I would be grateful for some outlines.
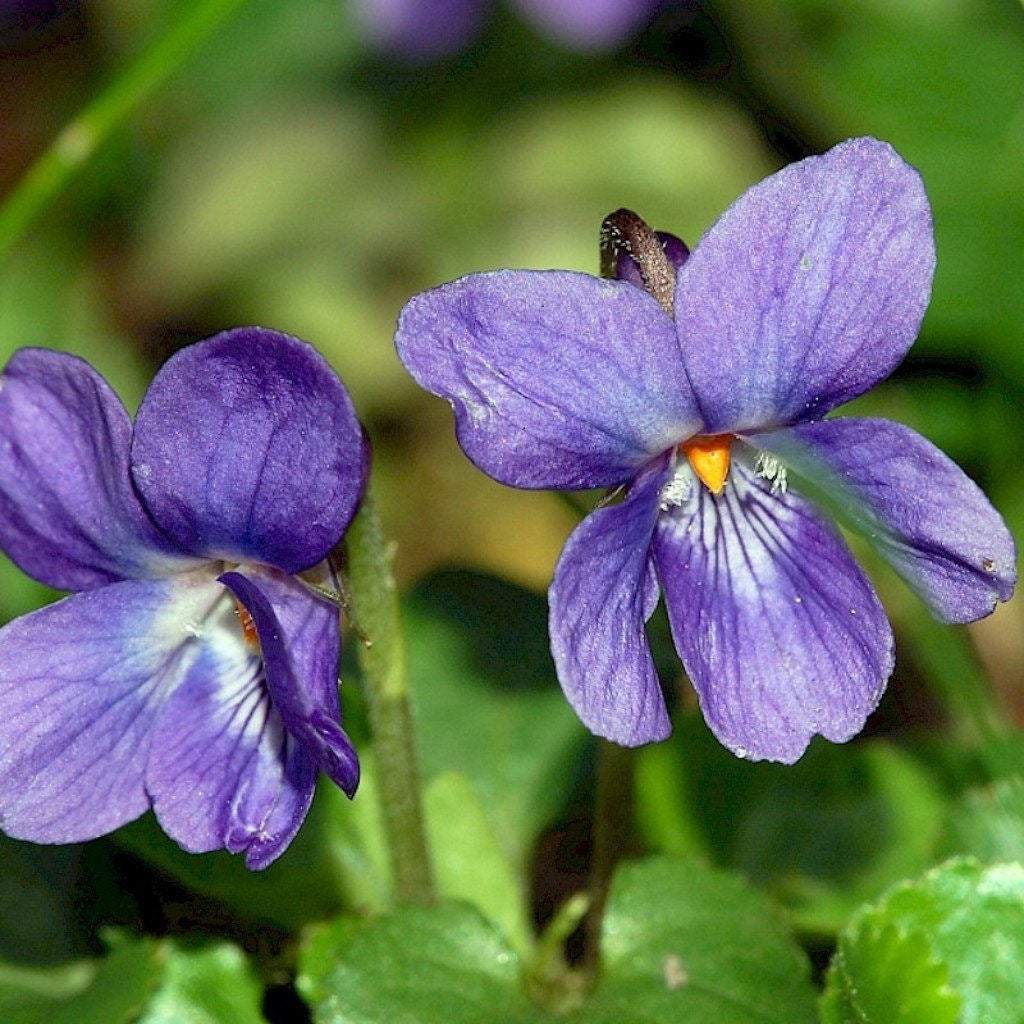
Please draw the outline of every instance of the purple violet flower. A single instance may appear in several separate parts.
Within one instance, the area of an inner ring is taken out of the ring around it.
[[[359,14],[369,32],[380,45],[415,59],[428,60],[458,52],[479,32],[486,15],[486,0],[358,0]],[[609,49],[621,43],[645,24],[664,0],[515,0],[515,4],[541,31],[567,46],[582,50]]]
[[[561,687],[585,724],[596,733],[626,746],[664,739],[671,727],[643,627],[663,592],[675,643],[712,732],[739,757],[794,762],[817,732],[838,743],[856,735],[879,700],[893,666],[893,634],[879,600],[838,532],[812,503],[788,488],[787,468],[799,469],[840,500],[856,499],[857,517],[888,560],[945,622],[967,622],[988,614],[1015,586],[1015,547],[1006,526],[977,486],[931,443],[904,426],[881,419],[822,419],[827,413],[884,380],[904,357],[918,331],[930,295],[935,251],[929,205],[920,177],[885,143],[862,137],[790,166],[750,189],[714,225],[691,255],[677,239],[662,247],[663,281],[640,275],[644,262],[619,254],[619,281],[562,271],[505,271],[473,275],[412,298],[401,315],[396,342],[401,359],[421,386],[452,402],[459,442],[472,462],[498,481],[520,488],[625,488],[624,500],[595,509],[571,535],[558,563],[549,595],[551,645]]]
[[[307,813],[320,769],[351,796],[360,776],[356,754],[339,724],[337,608],[322,597],[327,557],[357,509],[368,469],[368,446],[343,383],[310,345],[274,331],[243,327],[178,351],[154,377],[134,424],[105,380],[79,358],[41,349],[22,349],[13,356],[0,379],[0,546],[33,578],[73,594],[0,629],[0,828],[12,837],[44,843],[80,842],[110,832],[152,808],[165,831],[189,852],[242,851],[250,869],[264,868],[285,850]]]

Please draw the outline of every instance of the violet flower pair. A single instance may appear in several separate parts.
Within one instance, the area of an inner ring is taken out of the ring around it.
[[[712,731],[739,756],[794,761],[816,732],[838,742],[854,736],[878,701],[893,665],[892,632],[877,597],[836,530],[813,504],[789,488],[788,468],[816,476],[824,489],[853,502],[860,524],[942,620],[962,623],[986,614],[1015,587],[1015,549],[1007,528],[977,487],[945,456],[910,429],[882,420],[822,418],[889,375],[914,341],[929,295],[934,261],[930,210],[918,176],[884,143],[862,138],[785,169],[745,193],[690,254],[677,238],[648,239],[654,254],[620,253],[617,281],[560,271],[505,271],[471,276],[412,299],[399,320],[397,351],[418,382],[453,403],[459,441],[474,463],[499,481],[522,488],[615,488],[624,498],[593,511],[569,538],[550,590],[551,643],[559,680],[584,724],[621,744],[640,744],[668,736],[669,720],[644,627],[663,592],[676,644]],[[359,762],[338,721],[338,611],[330,601],[330,554],[354,514],[368,473],[368,449],[347,392],[320,356],[302,341],[252,327],[225,333],[177,353],[156,375],[133,425],[106,383],[80,359],[44,350],[20,350],[0,377],[0,545],[29,575],[73,595],[0,629],[0,830],[36,842],[75,842],[107,833],[152,807],[164,829],[188,851],[242,851],[250,868],[264,867],[284,850],[306,816],[319,770],[352,795]]]

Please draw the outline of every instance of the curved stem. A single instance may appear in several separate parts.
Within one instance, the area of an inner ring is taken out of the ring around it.
[[[157,38],[74,119],[65,127],[45,152],[39,157],[0,208],[0,258],[4,257],[24,231],[116,128],[149,96],[192,57],[195,52],[246,0],[199,0],[166,32]]]
[[[637,214],[630,210],[623,208],[608,215],[600,227],[600,273],[603,278],[617,278],[619,253],[624,252],[632,257],[640,271],[646,290],[655,298],[670,317],[674,316],[675,271],[655,231]]]
[[[634,751],[602,739],[599,746],[592,833],[592,857],[588,887],[589,907],[584,923],[585,952],[584,967],[588,974],[595,975],[599,965],[603,917],[615,868],[629,845],[632,835],[634,777]]]
[[[420,776],[415,747],[406,668],[404,636],[398,594],[392,570],[393,550],[385,538],[372,491],[368,488],[362,504],[346,535],[347,565],[347,601],[360,642],[359,654],[375,750],[382,818],[390,853],[397,898],[403,902],[429,904],[436,898],[423,812]]]

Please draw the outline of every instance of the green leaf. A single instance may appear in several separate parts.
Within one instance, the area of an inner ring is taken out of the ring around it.
[[[1024,860],[1024,781],[1019,776],[998,780],[990,786],[971,790],[962,795],[950,812],[950,852],[972,855],[985,862]]]
[[[530,1003],[522,989],[523,962],[495,926],[466,904],[449,903],[436,908],[405,908],[361,926],[346,921],[317,932],[300,954],[300,988],[313,1004],[317,1024],[393,1024],[401,1020],[423,1024],[531,1024],[560,1021],[570,1024],[616,1024],[634,1020],[652,1024],[775,1024],[813,1022],[815,1002],[806,958],[792,942],[764,898],[739,880],[692,861],[657,859],[623,867],[612,886],[605,923],[604,962],[600,980],[591,998],[576,1011],[558,1017]]]
[[[750,1024],[754,1022],[796,1024],[814,1019],[814,996],[806,957],[792,941],[766,899],[737,877],[689,861],[651,859],[622,867],[614,879],[604,925],[602,977],[592,999],[599,1012],[593,1016],[581,1013],[581,1020],[616,1022],[639,1018],[650,1024],[684,1024],[713,1021],[717,1024]]]
[[[536,835],[558,812],[572,783],[571,762],[584,734],[557,685],[547,643],[547,612],[545,599],[521,588],[475,572],[446,572],[433,575],[414,591],[406,605],[410,676],[420,752],[426,778],[453,770],[471,779],[511,863],[520,869]],[[457,722],[470,723],[464,728],[452,727]]]
[[[100,961],[74,963],[54,968],[20,968],[0,964],[0,1019],[6,1024],[125,1024],[136,1019],[158,983],[163,967],[163,950],[156,941],[147,939],[139,941],[116,941],[108,955]]]
[[[960,1006],[960,998],[949,986],[948,966],[934,957],[926,936],[919,932],[907,932],[888,919],[883,911],[864,914],[858,925],[856,940],[843,942],[831,965],[828,988],[821,1002],[822,1024],[870,1024],[875,1021],[896,1024],[956,1024]]]
[[[140,1019],[138,1024],[261,1024],[264,1020],[261,1012],[262,986],[241,950],[229,943],[220,942],[199,947],[175,946],[169,955],[161,985]]]
[[[1024,867],[1018,864],[981,866],[975,861],[953,861],[891,891],[877,904],[862,911],[844,931],[828,977],[822,1012],[826,1024],[899,1024],[910,1021],[934,1024],[1020,1024],[1024,1017]],[[916,1005],[922,1016],[911,1015]]]
[[[487,818],[486,811],[471,782],[460,773],[444,773],[431,780],[424,794],[426,821],[438,886],[443,896],[471,903],[496,924],[518,950],[525,950],[530,941],[530,930],[518,877]]]
[[[74,962],[51,968],[23,968],[0,963],[0,1019],[5,1024],[189,1024],[264,1024],[261,1012],[262,987],[240,949],[226,942],[193,947],[150,939],[129,939],[113,935],[109,954],[101,960]]]

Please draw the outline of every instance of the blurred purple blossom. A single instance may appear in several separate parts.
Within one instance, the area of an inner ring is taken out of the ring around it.
[[[418,60],[428,60],[452,54],[463,48],[480,30],[487,16],[488,0],[356,0],[359,15],[371,35],[382,47]],[[643,27],[665,0],[510,0],[511,4],[543,33],[570,48],[589,51],[615,48]]]

